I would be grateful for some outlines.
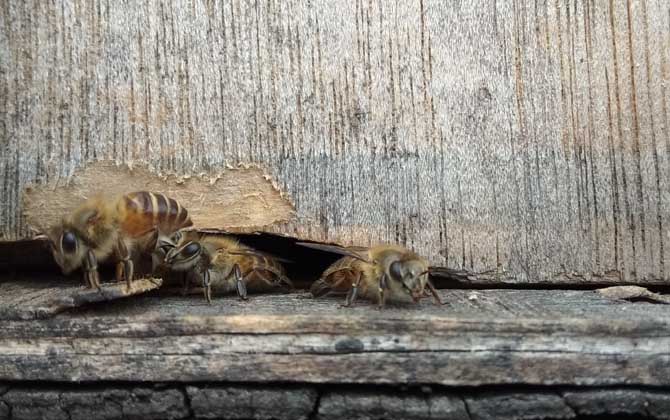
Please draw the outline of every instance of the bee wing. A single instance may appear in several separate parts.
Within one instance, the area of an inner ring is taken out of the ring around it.
[[[335,290],[329,282],[325,278],[320,278],[313,283],[310,288],[310,293],[315,297],[321,297],[327,295],[331,293]]]
[[[293,263],[293,261],[286,259],[278,257],[272,254],[256,250],[248,249],[240,249],[242,250],[228,251],[229,254],[236,255],[243,255],[270,258],[276,261],[284,263]]]
[[[254,271],[262,270],[271,273],[277,277],[278,283],[283,283],[286,287],[287,285],[290,289],[294,289],[294,286],[292,282],[285,274],[275,267],[268,264],[261,264],[254,267]]]
[[[347,293],[351,287],[358,271],[355,264],[357,260],[350,257],[344,257],[336,262],[323,272],[320,278],[314,282],[310,288],[310,292],[316,297],[320,297],[326,295],[342,295]]]
[[[298,245],[310,248],[319,250],[338,254],[350,257],[369,263],[372,262],[365,255],[369,249],[365,247],[342,247],[334,245],[329,245],[316,243],[304,242],[297,242]]]

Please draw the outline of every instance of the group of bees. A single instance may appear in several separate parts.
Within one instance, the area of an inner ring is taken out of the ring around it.
[[[231,237],[201,234],[194,230],[187,209],[175,200],[163,194],[141,191],[126,194],[114,200],[97,197],[87,200],[48,232],[49,241],[55,261],[66,275],[81,268],[88,288],[101,288],[97,262],[116,262],[116,281],[125,281],[130,289],[138,259],[150,260],[152,273],[181,272],[185,294],[200,288],[210,304],[213,292],[222,294],[236,292],[240,299],[247,300],[247,292],[265,292],[293,289],[293,284],[287,276],[280,259],[244,245]],[[351,306],[358,296],[376,302],[381,309],[387,301],[400,302],[416,302],[431,295],[439,305],[441,300],[429,279],[429,273],[440,273],[440,268],[429,267],[427,261],[415,253],[397,245],[380,245],[368,248],[334,246],[309,243],[299,243],[304,246],[340,254],[342,257],[326,269],[310,289],[313,296],[346,295],[344,306]]]

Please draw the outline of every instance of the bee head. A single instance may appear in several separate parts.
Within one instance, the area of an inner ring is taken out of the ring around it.
[[[203,253],[203,249],[199,242],[195,241],[187,241],[172,248],[170,248],[165,257],[165,263],[172,269],[176,271],[187,271],[194,267],[197,264]]]
[[[387,276],[393,281],[399,283],[404,291],[416,302],[422,296],[427,280],[427,265],[424,261],[416,259],[408,260],[396,260],[389,265]]]
[[[61,269],[64,274],[68,275],[81,266],[89,247],[84,240],[83,241],[77,232],[69,227],[64,225],[52,230],[49,236],[49,244],[55,261]]]

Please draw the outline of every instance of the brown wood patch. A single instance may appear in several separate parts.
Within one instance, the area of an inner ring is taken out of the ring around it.
[[[180,202],[188,211],[195,226],[206,228],[217,228],[243,232],[250,231],[291,220],[294,214],[294,206],[265,173],[258,167],[243,167],[228,169],[217,175],[181,177],[171,174],[156,174],[143,165],[131,167],[102,161],[93,163],[74,175],[66,185],[55,183],[33,186],[26,189],[24,195],[24,215],[27,223],[35,232],[44,232],[51,225],[59,222],[64,214],[70,212],[86,199],[100,193],[110,197],[115,197],[129,192],[142,190],[162,193]]]

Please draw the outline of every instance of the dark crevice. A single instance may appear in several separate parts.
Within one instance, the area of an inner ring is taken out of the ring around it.
[[[186,386],[179,386],[177,389],[183,394],[184,402],[185,406],[187,410],[188,414],[185,418],[186,419],[191,419],[195,418],[195,415],[192,406],[192,401],[187,389]]]
[[[321,390],[317,388],[316,391],[316,396],[312,410],[309,414],[307,418],[309,420],[317,420],[319,414],[319,410],[321,401],[322,394],[323,394]]]
[[[468,419],[473,420],[473,417],[470,410],[470,407],[465,396],[462,395],[458,397],[460,398],[464,405],[465,410],[468,417]]]
[[[559,392],[555,392],[554,394],[561,399],[561,400],[566,407],[567,408],[571,411],[574,417],[578,417],[578,412],[575,407],[572,406],[564,396],[563,393]]]
[[[661,293],[670,293],[670,284],[659,279],[648,279],[637,284],[622,281],[615,275],[584,275],[576,273],[559,274],[560,284],[549,279],[540,279],[531,283],[518,283],[510,274],[493,271],[474,272],[460,269],[443,269],[440,275],[432,276],[432,281],[438,289],[495,289],[528,290],[590,290],[617,285],[643,285],[651,291]],[[297,289],[307,289],[317,279],[324,270],[342,256],[331,252],[313,249],[298,244],[302,239],[274,234],[261,232],[245,234],[229,234],[247,245],[287,261],[284,265],[286,269],[288,277],[292,279]],[[81,282],[81,273],[76,272],[64,279],[51,255],[48,244],[45,239],[37,239],[11,242],[0,242],[0,272],[10,273],[0,277],[0,282],[9,280],[18,275],[30,275],[57,276],[66,281]],[[100,264],[99,269],[102,279],[110,279],[114,277],[114,267],[110,264]],[[225,234],[221,231],[203,230],[202,232],[212,234]],[[141,263],[138,268],[138,274],[149,274],[140,269]]]
[[[60,410],[66,414],[68,420],[72,420],[72,415],[70,411],[65,405],[63,402],[63,395],[64,394],[60,393],[58,395],[58,402]]]

